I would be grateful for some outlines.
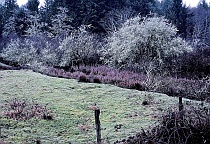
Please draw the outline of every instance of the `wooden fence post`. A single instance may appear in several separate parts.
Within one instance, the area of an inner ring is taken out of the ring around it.
[[[179,110],[180,118],[183,120],[184,113],[183,108],[184,108],[182,100],[182,97],[179,97]]]
[[[180,113],[183,109],[183,106],[182,97],[179,97],[179,111]]]
[[[97,140],[97,144],[101,144],[101,134],[100,121],[99,117],[100,113],[100,109],[98,108],[96,109],[95,110],[95,118],[96,132]]]

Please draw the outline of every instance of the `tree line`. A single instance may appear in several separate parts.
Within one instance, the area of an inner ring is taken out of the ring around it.
[[[158,15],[163,16],[175,25],[179,29],[178,33],[181,37],[191,39],[198,39],[204,42],[208,43],[210,28],[209,24],[210,20],[210,7],[205,0],[201,0],[197,7],[194,8],[188,7],[180,0],[162,0],[161,2],[157,0],[76,0],[45,0],[44,5],[39,8],[40,0],[28,0],[27,4],[23,6],[19,7],[17,4],[16,0],[5,0],[5,2],[0,5],[0,37],[7,36],[12,34],[16,34],[19,36],[25,36],[28,34],[27,32],[31,27],[36,26],[40,32],[49,32],[56,36],[56,32],[51,32],[59,27],[58,23],[62,24],[63,29],[77,28],[82,25],[88,25],[91,32],[98,33],[107,33],[111,31],[115,30],[128,18],[132,16],[138,15],[145,16],[151,13],[155,13]],[[59,8],[63,8],[62,10]]]

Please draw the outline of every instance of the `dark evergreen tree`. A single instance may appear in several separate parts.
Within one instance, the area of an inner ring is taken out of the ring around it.
[[[3,5],[0,4],[0,37],[1,39],[4,25],[4,11],[3,13],[4,9]]]
[[[4,13],[5,11],[4,15],[6,19],[7,20],[10,16],[14,15],[12,14],[16,12],[15,11],[19,8],[17,4],[17,1],[15,0],[5,0],[5,1],[4,5],[5,9]]]
[[[184,38],[188,37],[187,36],[187,30],[189,22],[188,22],[191,16],[192,18],[192,15],[189,10],[187,6],[183,4],[182,0],[164,0],[160,3],[162,3],[162,7],[163,15],[173,23],[178,29],[178,34]]]
[[[48,26],[51,22],[51,16],[52,18],[54,11],[53,13],[54,8],[52,8],[53,6],[53,0],[45,0],[44,5],[45,6],[40,7],[39,13],[40,13],[42,21],[41,19],[41,21],[48,24]]]
[[[193,18],[195,14],[194,13],[192,9],[192,8],[189,7],[188,10],[187,25],[186,36],[187,34],[187,39],[189,39],[189,40],[193,38],[194,28],[194,22]]]
[[[55,0],[53,3],[53,7],[52,7],[54,14],[57,14],[58,11],[57,10],[58,7],[64,7],[68,8],[69,11],[68,14],[71,18],[73,18],[72,24],[74,27],[78,27],[81,25],[91,25],[92,30],[95,31],[103,31],[99,24],[98,23],[103,16],[104,18],[105,13],[106,13],[109,6],[108,5],[110,4],[106,3],[106,0],[76,0],[78,1],[72,0]]]
[[[40,2],[38,1],[40,0],[28,0],[28,2],[26,6],[28,7],[26,8],[32,12],[34,12],[38,13],[39,8],[38,7]]]
[[[106,11],[106,5],[105,1],[101,0],[81,0],[80,3],[79,3],[75,6],[76,10],[74,9],[70,9],[71,13],[72,11],[76,17],[73,17],[74,20],[77,20],[72,23],[77,25],[74,26],[87,25],[91,25],[92,29],[92,31],[97,32],[102,32],[103,30],[99,23],[100,19],[105,16]]]
[[[11,32],[15,32],[16,26],[16,19],[17,13],[19,9],[18,4],[17,6],[17,1],[15,0],[5,0],[5,2],[3,6],[3,30],[2,34],[4,35],[5,33],[7,37],[8,36],[10,32],[11,30]]]
[[[51,11],[53,15],[54,15],[58,14],[59,10],[57,9],[60,7],[64,7],[69,8],[66,3],[66,0],[53,0],[51,6]],[[71,1],[73,0],[68,0]]]
[[[172,10],[173,14],[173,18],[172,20],[173,22],[177,27],[179,31],[178,30],[178,34],[182,35],[182,37],[186,37],[187,21],[187,9],[185,5],[184,6],[182,0],[173,0]]]
[[[18,36],[24,36],[25,35],[25,31],[27,28],[27,10],[26,12],[25,8],[21,8],[17,11],[15,20],[16,22],[16,32]]]
[[[154,13],[157,12],[157,8],[156,1],[154,0],[131,0],[127,2],[126,6],[131,7],[138,13],[139,13],[143,16],[145,16],[149,14],[150,12]]]
[[[163,15],[161,5],[161,1],[157,0],[155,0],[156,12],[157,14],[162,15]]]
[[[172,20],[173,18],[174,12],[172,11],[173,1],[174,0],[162,0],[161,3],[161,9],[162,13],[167,19]]]

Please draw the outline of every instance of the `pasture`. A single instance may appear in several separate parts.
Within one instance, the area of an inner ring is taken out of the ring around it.
[[[139,91],[120,88],[112,85],[104,84],[81,83],[76,80],[51,77],[47,76],[27,70],[13,71],[7,70],[5,71],[0,71],[0,112],[1,140],[10,143],[20,143],[25,144],[39,142],[46,144],[55,143],[94,143],[96,139],[96,135],[94,123],[94,112],[91,108],[91,106],[97,106],[101,109],[101,113],[100,117],[102,138],[104,143],[108,143],[125,138],[129,135],[134,135],[143,128],[147,129],[149,126],[153,126],[158,123],[158,119],[168,108],[172,109],[177,108],[178,98],[168,96],[163,94]],[[41,119],[36,117],[26,120],[17,120],[5,118],[5,109],[7,101],[12,102],[15,98],[20,101],[24,101],[29,104],[36,103],[47,107],[51,112],[52,120]],[[142,105],[143,100],[149,102],[148,105]],[[185,102],[190,100],[184,99]]]

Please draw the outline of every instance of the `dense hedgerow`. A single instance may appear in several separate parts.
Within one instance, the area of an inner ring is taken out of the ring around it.
[[[166,94],[170,96],[181,96],[187,98],[199,100],[204,100],[209,97],[210,89],[210,78],[204,78],[200,80],[192,80],[184,78],[164,77],[160,77],[156,78],[155,75],[152,79],[148,80],[148,78],[145,74],[141,73],[136,73],[129,71],[110,68],[103,66],[93,67],[95,66],[81,66],[77,67],[72,67],[72,69],[68,71],[65,71],[61,69],[51,68],[46,68],[41,71],[38,72],[40,72],[47,75],[58,77],[69,78],[77,79],[79,81],[97,83],[111,84],[124,88],[140,90],[147,91],[157,92]]]
[[[115,66],[119,67],[132,65],[136,64],[140,64],[144,61],[153,61],[159,65],[163,63],[164,59],[169,56],[173,56],[174,57],[184,53],[185,52],[191,51],[191,48],[184,40],[177,36],[177,28],[168,22],[169,21],[162,17],[142,17],[138,16],[127,20],[120,29],[115,32],[108,37],[108,43],[106,47],[103,52],[103,58],[106,63]]]

